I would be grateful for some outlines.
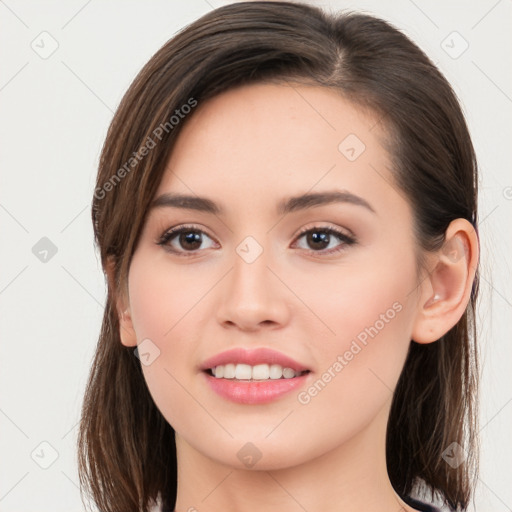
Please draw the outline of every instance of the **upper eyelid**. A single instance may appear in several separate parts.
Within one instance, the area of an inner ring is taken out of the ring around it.
[[[327,223],[327,225],[316,224],[308,227],[302,228],[299,231],[294,237],[300,236],[311,230],[317,229],[319,230],[327,230],[331,229],[341,234],[351,238],[356,238],[355,233],[351,230],[345,227],[340,227],[336,226],[331,223]]]
[[[332,222],[326,221],[317,221],[311,225],[301,228],[296,232],[295,236],[302,234],[306,231],[313,229],[331,229],[339,231],[346,231],[352,236],[356,236],[349,228],[345,227],[341,227],[335,226]],[[162,235],[164,235],[167,233],[184,229],[190,229],[190,231],[194,231],[194,230],[202,232],[213,238],[216,238],[209,234],[207,229],[201,226],[192,223],[190,224],[178,224],[175,226],[167,228],[163,230]],[[323,222],[327,223],[324,225],[320,224]]]

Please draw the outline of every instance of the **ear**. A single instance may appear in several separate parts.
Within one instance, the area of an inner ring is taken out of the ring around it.
[[[471,223],[461,218],[452,221],[446,231],[445,242],[440,250],[428,258],[430,271],[428,277],[421,282],[417,314],[413,327],[411,338],[415,342],[424,344],[436,341],[449,331],[460,319],[464,313],[469,302],[476,271],[479,255],[479,247],[477,234]]]
[[[115,261],[113,256],[107,258],[106,272],[109,288],[114,301],[119,321],[120,329],[120,338],[122,344],[128,347],[137,346],[136,336],[131,317],[128,295],[127,290],[119,290],[115,280]]]

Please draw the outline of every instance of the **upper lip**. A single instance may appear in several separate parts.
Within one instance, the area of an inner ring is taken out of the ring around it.
[[[278,364],[285,368],[290,368],[297,372],[308,370],[308,368],[295,360],[283,354],[272,349],[266,348],[247,349],[241,348],[235,348],[217,354],[203,362],[200,367],[201,370],[207,370],[219,365],[223,365],[231,363],[237,364],[239,363],[253,366],[259,364]]]

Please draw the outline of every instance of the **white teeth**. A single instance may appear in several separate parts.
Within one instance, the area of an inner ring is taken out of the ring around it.
[[[244,364],[238,364],[236,365],[235,374],[235,378],[240,380],[241,379],[251,379],[252,377],[252,368],[250,365]]]
[[[282,372],[283,370],[281,366],[277,364],[272,364],[274,365],[271,365],[269,370],[271,379],[278,379],[282,377]]]
[[[226,364],[228,365],[224,365],[223,377],[228,379],[232,379],[235,378],[235,365],[233,364]]]
[[[304,372],[297,372],[290,368],[284,368],[278,364],[274,364],[270,365],[266,364],[260,364],[253,366],[246,364],[236,364],[230,363],[225,365],[219,365],[211,369],[212,373],[216,378],[220,378],[244,380],[268,380],[266,379],[276,380],[282,378],[289,379],[300,375]]]
[[[291,378],[295,377],[295,371],[292,369],[288,368],[284,368],[283,371],[283,377],[286,378]]]
[[[269,379],[270,375],[270,371],[269,366],[268,364],[260,364],[252,367],[252,379],[257,380],[264,380]]]

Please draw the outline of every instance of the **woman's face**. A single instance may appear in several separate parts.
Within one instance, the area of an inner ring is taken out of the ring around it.
[[[296,465],[365,440],[364,446],[383,447],[391,397],[406,358],[417,311],[418,295],[412,211],[392,179],[389,156],[381,144],[381,125],[332,91],[320,87],[259,84],[232,89],[198,106],[180,134],[156,195],[160,199],[150,211],[130,267],[128,308],[135,335],[122,338],[125,345],[138,343],[144,375],[154,401],[182,443],[217,462],[241,468],[276,469]],[[255,363],[218,370],[241,379],[215,377],[202,369],[213,356],[235,348],[250,352],[260,348],[269,349],[294,360],[309,372],[299,377],[262,380],[279,360],[268,353],[259,360],[230,355],[224,364]],[[308,194],[335,194],[335,200],[291,199]],[[215,213],[194,207],[202,197],[219,208]],[[180,205],[169,200],[173,193],[192,197]],[[184,233],[164,237],[171,229],[186,228]],[[255,365],[255,380],[250,378]]]

